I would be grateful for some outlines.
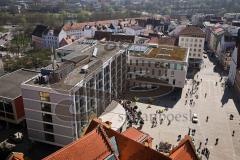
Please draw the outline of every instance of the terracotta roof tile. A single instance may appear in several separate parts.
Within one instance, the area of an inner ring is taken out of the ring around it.
[[[194,26],[187,26],[186,28],[181,31],[179,35],[182,36],[198,37],[203,37],[204,38],[205,37],[205,33],[201,30],[201,28]]]
[[[187,136],[179,143],[179,145],[170,152],[170,157],[154,150],[130,138],[130,137],[134,136],[134,138],[142,135],[144,133],[137,131],[133,128],[130,128],[129,130],[122,134],[111,129],[109,127],[106,123],[101,122],[101,120],[97,119],[93,119],[87,129],[85,134],[82,138],[63,148],[49,156],[43,160],[103,160],[107,157],[111,155],[115,156],[116,160],[197,160],[197,156],[196,156],[194,147],[191,141],[191,138]],[[115,138],[119,155],[116,155],[117,152],[114,152],[116,149],[110,141],[113,136]]]
[[[58,151],[47,157],[43,159],[46,160],[102,160],[112,154],[113,151],[109,143],[109,141],[102,131],[101,127],[97,127],[89,133],[78,140],[66,146]]]
[[[103,127],[108,137],[113,137],[113,135],[116,139],[117,144],[119,149],[119,159],[122,160],[170,160],[172,159],[167,156],[162,154],[146,146],[127,137],[122,134],[111,129],[106,127],[106,124],[101,122],[100,120],[95,119],[93,120],[92,120],[89,126],[90,127],[92,128],[93,127],[97,124],[103,124],[104,127]],[[89,129],[86,130],[89,131]]]
[[[140,142],[141,142],[146,139],[150,137],[148,134],[144,133],[141,131],[136,129],[136,128],[131,127],[126,130],[127,131],[122,132],[122,136],[123,135],[135,141]]]
[[[185,136],[183,140],[180,141],[178,146],[173,149],[170,153],[170,157],[174,160],[198,160],[198,158],[196,154],[195,148],[192,142],[191,137],[187,136]]]

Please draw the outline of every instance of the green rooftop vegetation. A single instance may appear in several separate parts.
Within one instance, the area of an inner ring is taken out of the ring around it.
[[[183,48],[176,47],[162,46],[163,47],[153,48],[148,55],[147,53],[146,56],[148,58],[155,58],[171,60],[184,61],[185,58],[187,53],[186,54],[187,49]]]

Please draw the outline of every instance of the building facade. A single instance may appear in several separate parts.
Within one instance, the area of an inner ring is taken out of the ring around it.
[[[21,92],[20,87],[21,83],[32,77],[36,75],[37,73],[20,69],[14,72],[4,75],[0,77],[0,89],[1,87],[0,94],[0,120],[10,123],[17,124],[21,123],[24,119],[25,117],[23,101]]]
[[[67,35],[65,31],[58,29],[51,29],[49,28],[44,31],[42,39],[43,39],[43,48],[47,48],[52,49],[50,48],[56,49],[60,47],[60,43],[62,40],[62,39],[67,37]]]
[[[192,68],[200,68],[202,62],[204,49],[205,37],[205,33],[198,27],[192,26],[188,26],[180,32],[179,39],[179,46],[182,47],[189,48],[189,67]]]
[[[73,44],[61,49],[61,53],[65,52],[67,55],[61,59],[62,63],[57,64],[55,70],[52,68],[43,69],[40,77],[35,77],[21,85],[24,101],[29,138],[34,141],[38,141],[55,145],[63,146],[79,138],[84,132],[84,130],[88,123],[92,118],[100,116],[108,105],[121,94],[125,88],[126,82],[126,53],[119,48],[112,50],[112,47],[107,51],[104,50],[107,46],[95,43],[81,42],[74,42]],[[76,51],[81,55],[75,57],[75,53],[67,53],[71,47],[73,48],[80,47]],[[46,80],[46,76],[49,82],[41,82]],[[84,53],[80,48],[85,49]],[[93,56],[93,52],[96,54]]]
[[[132,87],[134,86],[152,88],[156,87],[160,85],[165,85],[179,88],[183,88],[185,83],[186,74],[187,74],[188,63],[188,59],[189,49],[172,46],[158,46],[157,48],[153,48],[145,46],[140,46],[134,45],[129,48],[128,53],[128,87]]]

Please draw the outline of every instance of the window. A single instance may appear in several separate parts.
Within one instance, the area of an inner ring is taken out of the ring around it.
[[[203,50],[200,49],[197,51],[201,52]]]
[[[152,75],[154,75],[155,74],[155,70],[153,68],[152,70]]]
[[[171,76],[174,76],[174,71],[171,71]]]
[[[55,138],[53,134],[51,134],[45,133],[45,140],[47,141],[54,142],[55,140]]]
[[[202,43],[202,39],[198,40]]]
[[[142,66],[144,66],[144,60],[142,60]]]
[[[151,62],[149,60],[148,65],[150,68],[151,66]]]
[[[41,103],[41,105],[42,111],[49,112],[51,112],[51,104],[43,103]]]
[[[138,60],[136,60],[136,65],[138,65]]]
[[[200,45],[199,43],[199,47],[202,47],[201,43]]]
[[[132,65],[132,60],[130,60],[130,65]]]
[[[48,114],[44,114],[43,112],[42,117],[43,121],[48,122],[52,123],[50,122],[52,122],[52,115]]]
[[[161,74],[161,70],[159,70],[159,77]]]
[[[198,54],[198,57],[201,57],[201,54]]]
[[[12,104],[9,102],[5,102],[4,104],[5,112],[12,113],[13,113],[13,111]]]
[[[40,99],[41,101],[45,101],[49,102],[50,100],[50,94],[46,92],[40,92]]]
[[[175,78],[173,81],[173,85],[175,85],[175,80],[176,82]]]
[[[11,119],[15,119],[14,116],[14,115],[6,113],[6,118]]]
[[[53,132],[53,125],[45,123],[43,125],[44,131],[51,132]]]
[[[4,104],[1,100],[0,103],[0,111],[4,111]]]
[[[182,38],[181,41],[184,41],[184,38]]]
[[[140,75],[142,72],[142,68],[140,68]]]

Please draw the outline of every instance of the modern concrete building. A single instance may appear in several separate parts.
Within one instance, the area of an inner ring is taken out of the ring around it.
[[[157,87],[160,85],[166,85],[174,87],[183,88],[185,83],[186,73],[187,75],[188,61],[189,49],[172,46],[157,46],[154,48],[147,46],[132,45],[128,50],[128,88],[134,86],[152,88]]]
[[[92,40],[86,40],[82,41],[76,41],[70,45],[61,48],[56,51],[59,61],[41,70],[41,74],[27,81],[21,85],[25,108],[27,126],[29,138],[32,140],[56,145],[63,146],[79,138],[84,132],[84,130],[88,123],[92,118],[100,116],[108,105],[121,94],[125,88],[127,71],[126,68],[127,55],[125,50],[112,44],[105,44]]]
[[[4,75],[0,77],[0,120],[11,123],[17,124],[21,123],[24,119],[25,114],[24,113],[24,109],[22,96],[20,87],[21,83],[36,75],[37,75],[37,73],[21,69],[14,72]]]
[[[194,26],[188,26],[180,32],[179,39],[179,46],[182,47],[190,48],[189,57],[189,67],[192,68],[200,68],[202,61],[204,49],[205,38],[205,34],[201,29],[201,28]]]

